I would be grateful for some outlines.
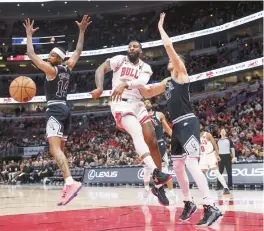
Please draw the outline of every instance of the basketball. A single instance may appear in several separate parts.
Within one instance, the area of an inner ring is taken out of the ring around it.
[[[35,83],[31,78],[24,76],[20,76],[13,80],[11,84],[10,83],[9,92],[11,97],[18,102],[23,103],[30,101],[36,94],[36,87]]]

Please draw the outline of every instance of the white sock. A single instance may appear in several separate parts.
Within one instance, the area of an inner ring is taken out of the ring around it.
[[[195,182],[198,188],[201,192],[203,197],[204,204],[214,206],[214,203],[211,197],[208,185],[208,183],[205,176],[199,166],[197,158],[189,158],[187,157],[185,162],[187,167]]]
[[[151,171],[152,173],[154,169],[157,168],[151,156],[149,155],[150,156],[146,156],[143,160],[146,165],[147,168],[151,169]]]
[[[149,188],[149,184],[145,184],[145,190],[148,191],[149,191],[150,187]]]
[[[66,185],[70,185],[74,183],[74,181],[72,177],[73,176],[70,176],[66,178],[65,181]]]
[[[149,184],[150,178],[152,171],[152,169],[147,167],[148,166],[144,166],[144,176],[143,176],[145,188],[147,190],[149,190]]]
[[[221,173],[220,175],[219,169],[215,169],[217,170],[212,170],[212,172],[214,172],[220,182],[224,188],[228,188],[228,187],[224,178],[222,175]]]
[[[178,160],[173,160],[173,168],[175,172],[177,180],[179,184],[181,191],[183,195],[183,200],[186,201],[192,201],[192,199],[189,187],[189,181],[188,177],[186,173],[185,166],[185,159],[182,159]]]

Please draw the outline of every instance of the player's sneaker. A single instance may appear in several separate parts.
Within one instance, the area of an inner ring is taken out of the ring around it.
[[[59,206],[63,205],[63,202],[65,198],[67,190],[67,186],[66,184],[62,190],[61,194],[61,198],[59,202],[56,204]]]
[[[74,182],[74,183],[70,185],[67,185],[65,188],[65,193],[64,198],[62,202],[62,205],[65,205],[69,203],[73,198],[77,196],[77,194],[80,190],[82,186],[82,183],[75,181]]]
[[[169,201],[167,197],[166,198],[166,194],[163,186],[159,187],[161,188],[152,187],[151,192],[152,190],[153,195],[157,197],[160,204],[164,206],[168,206],[169,205]]]
[[[204,215],[203,219],[199,221],[196,225],[197,226],[209,226],[211,225],[223,216],[221,212],[220,212],[218,208],[208,205],[204,205]]]
[[[154,169],[152,177],[155,184],[157,185],[161,184],[165,184],[171,180],[172,180],[172,176],[168,174],[162,172],[157,168],[155,169]]]
[[[183,221],[189,220],[192,214],[193,214],[197,211],[197,207],[193,202],[189,201],[184,201],[184,209],[182,213],[182,214],[179,219]]]
[[[230,192],[228,188],[224,188],[223,190],[223,194],[226,195],[230,194]]]

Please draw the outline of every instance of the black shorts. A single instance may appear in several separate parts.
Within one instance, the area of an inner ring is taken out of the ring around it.
[[[161,154],[162,162],[163,162],[167,164],[168,164],[169,160],[168,159],[168,155],[166,151],[166,142],[163,140],[159,140],[158,143],[159,149]]]
[[[71,113],[69,107],[65,104],[59,103],[61,104],[53,104],[48,106],[45,116],[46,116],[46,134],[47,138],[55,136],[64,138],[63,139],[63,140],[67,140],[67,135],[68,137],[71,127]]]
[[[194,157],[199,157],[200,155],[200,124],[198,118],[193,114],[190,114],[180,117],[173,121],[174,123],[172,130],[171,147],[171,151],[172,159],[179,158],[179,159],[183,158],[187,156]]]

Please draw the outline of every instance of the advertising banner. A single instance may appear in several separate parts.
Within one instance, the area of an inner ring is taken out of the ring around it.
[[[189,76],[190,80],[190,82],[200,81],[201,80],[218,77],[219,76],[236,72],[260,66],[263,66],[264,62],[264,57],[260,58],[259,58],[252,60],[251,60],[233,65],[228,66],[221,68],[202,73]],[[67,99],[68,100],[70,100],[91,99],[92,97],[90,93],[86,92],[87,93],[68,94]],[[15,99],[8,97],[10,98],[0,98],[0,104],[11,104],[18,103],[18,102],[14,100]],[[35,96],[29,102],[29,103],[42,102],[46,102],[46,97],[44,96]],[[109,97],[111,94],[111,90],[106,90],[102,93],[101,97]]]
[[[24,147],[24,156],[28,156],[37,155],[40,153],[38,152],[44,152],[44,148],[45,150],[46,146],[38,146],[36,147]]]
[[[92,168],[94,169],[89,168],[85,169],[84,177],[82,182],[88,184],[91,183],[124,183],[133,184],[143,183],[144,170],[142,166],[137,166],[135,167],[123,167],[101,168]],[[232,170],[233,180],[233,184],[263,184],[263,180],[264,172],[263,163],[243,163],[241,164],[234,164]],[[217,179],[215,175],[210,171],[206,172],[206,177],[209,183],[214,183]],[[175,173],[171,165],[169,168],[169,172],[173,177],[173,181],[177,182]],[[187,174],[191,183],[195,182],[187,170]],[[227,182],[227,175],[224,171],[224,177]]]

